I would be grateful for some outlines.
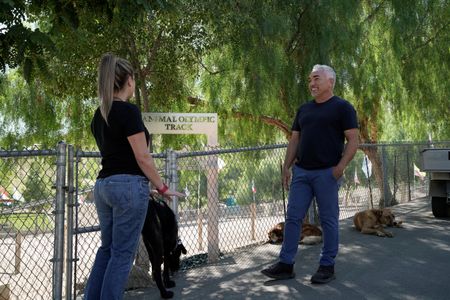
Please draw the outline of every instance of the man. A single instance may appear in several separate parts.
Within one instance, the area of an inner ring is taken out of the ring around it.
[[[320,257],[318,270],[311,278],[311,283],[327,283],[335,278],[334,271],[335,258],[338,252],[339,236],[339,221],[338,190],[345,167],[352,159],[358,148],[358,127],[356,113],[352,105],[345,100],[333,95],[333,91],[336,78],[335,72],[331,67],[324,65],[315,65],[309,77],[309,89],[314,100],[307,102],[299,108],[292,127],[292,134],[288,145],[282,173],[284,185],[287,189],[290,177],[289,171],[292,165],[292,179],[290,187],[283,243],[279,258],[279,262],[261,271],[264,275],[276,279],[286,279],[295,277],[293,270],[302,224],[313,197],[315,196],[318,206],[324,241]],[[348,142],[344,148],[344,139]]]

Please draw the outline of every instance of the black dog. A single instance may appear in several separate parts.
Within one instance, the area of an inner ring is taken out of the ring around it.
[[[147,250],[152,267],[152,275],[160,292],[161,298],[172,298],[174,294],[172,291],[169,291],[165,288],[171,288],[175,286],[175,282],[170,279],[170,274],[179,270],[180,266],[180,259],[181,253],[185,254],[188,253],[178,237],[178,225],[175,215],[170,207],[163,200],[158,200],[151,196],[149,203],[146,217],[142,233],[144,243]],[[164,270],[162,275],[161,265],[164,261]]]

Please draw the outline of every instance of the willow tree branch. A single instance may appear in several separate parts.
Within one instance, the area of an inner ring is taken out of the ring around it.
[[[232,116],[237,119],[244,119],[249,120],[260,121],[264,123],[269,125],[274,126],[282,131],[288,140],[289,139],[291,135],[291,131],[289,126],[285,123],[282,120],[267,116],[261,115],[253,115],[248,113],[238,112],[234,112]]]

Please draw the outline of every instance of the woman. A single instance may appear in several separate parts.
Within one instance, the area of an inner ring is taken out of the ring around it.
[[[112,54],[105,54],[102,58],[99,66],[98,91],[100,102],[100,106],[96,111],[91,124],[91,129],[102,157],[102,167],[97,178],[94,190],[95,202],[100,224],[101,234],[101,245],[98,250],[85,292],[85,299],[89,300],[106,299],[104,300],[122,299],[124,290],[132,264],[145,218],[149,199],[149,180],[157,189],[158,193],[165,197],[176,196],[183,197],[182,193],[172,191],[162,182],[148,148],[149,134],[144,125],[138,108],[127,101],[133,96],[135,88],[133,68],[127,60],[117,57]]]

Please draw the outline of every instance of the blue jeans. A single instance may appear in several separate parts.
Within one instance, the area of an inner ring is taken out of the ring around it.
[[[149,198],[149,188],[148,181],[144,176],[122,174],[96,180],[94,191],[95,203],[99,219],[101,232],[101,245],[98,250],[85,291],[85,300],[111,300],[122,299],[125,287],[132,265],[145,219]]]
[[[319,261],[320,265],[330,266],[335,264],[334,259],[338,253],[339,237],[339,227],[338,223],[339,219],[338,191],[341,179],[336,180],[332,174],[332,168],[315,170],[307,170],[294,165],[292,171],[292,179],[290,187],[286,220],[285,221],[284,238],[280,255],[280,261],[284,263],[291,264],[295,263],[295,256],[297,252],[302,226],[302,222],[305,217],[314,196],[316,197],[323,234],[323,245]]]

